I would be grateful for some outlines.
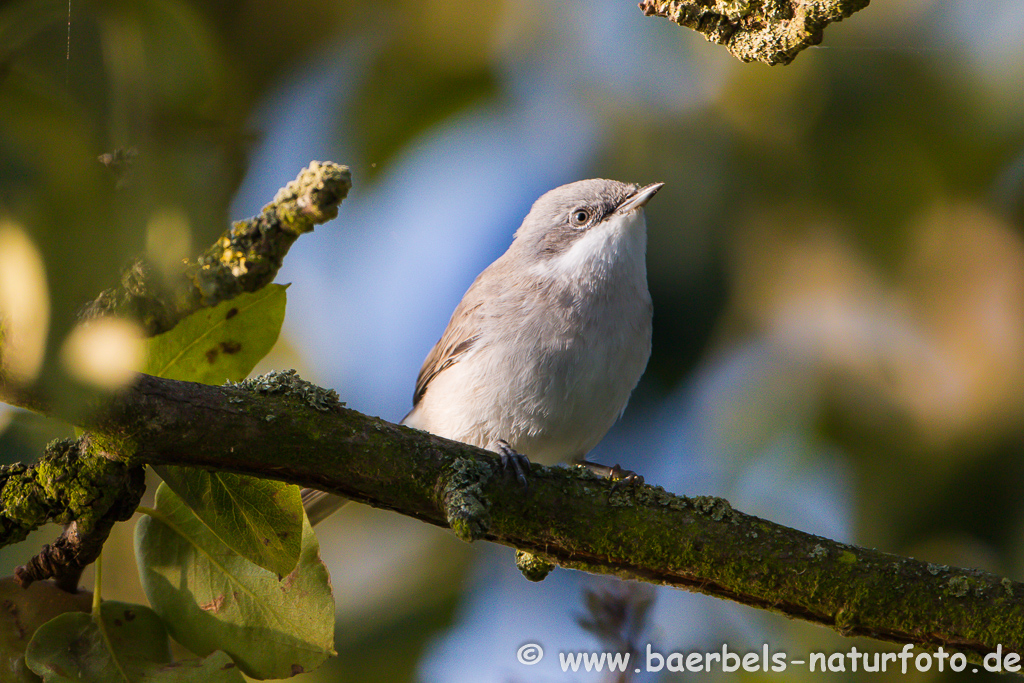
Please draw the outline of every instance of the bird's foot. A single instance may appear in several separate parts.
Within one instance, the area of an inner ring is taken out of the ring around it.
[[[510,466],[514,469],[517,478],[525,490],[528,491],[529,487],[525,472],[530,466],[530,461],[526,456],[516,451],[505,440],[499,439],[496,443],[500,460],[504,469],[508,470]]]
[[[634,486],[644,485],[644,478],[639,474],[633,471],[623,468],[617,464],[613,466],[608,466],[584,460],[579,460],[574,463],[576,466],[585,468],[597,475],[610,480],[613,482],[612,490],[623,484]]]

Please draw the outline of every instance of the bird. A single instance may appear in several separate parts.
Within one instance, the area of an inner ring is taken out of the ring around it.
[[[653,308],[647,282],[646,261],[647,232],[644,206],[665,184],[659,182],[644,186],[605,179],[575,181],[546,192],[533,204],[506,252],[479,274],[456,307],[443,334],[427,356],[416,380],[412,409],[402,421],[404,425],[496,452],[506,465],[511,464],[525,485],[522,465],[531,460],[545,464],[567,461],[582,463],[623,412],[650,358]],[[316,524],[342,506],[346,499],[314,489],[303,489],[302,499],[311,523]]]

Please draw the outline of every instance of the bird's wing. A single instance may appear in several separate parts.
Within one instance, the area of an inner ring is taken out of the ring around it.
[[[517,270],[509,263],[507,252],[477,276],[456,308],[441,338],[426,357],[417,379],[413,400],[414,409],[422,399],[431,381],[445,370],[466,357],[490,327],[493,319],[499,310],[505,318],[523,309],[522,295],[517,287],[509,287],[508,283],[517,277]]]
[[[413,400],[413,407],[417,405],[424,395],[431,381],[443,371],[459,361],[473,346],[479,338],[479,334],[473,332],[478,327],[472,323],[481,306],[479,300],[475,304],[467,302],[468,294],[458,306],[441,338],[435,345],[425,359],[417,378]]]

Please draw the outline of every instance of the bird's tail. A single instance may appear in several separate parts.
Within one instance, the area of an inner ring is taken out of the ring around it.
[[[301,500],[311,525],[316,525],[328,517],[350,501],[346,498],[311,488],[304,488],[301,492]]]

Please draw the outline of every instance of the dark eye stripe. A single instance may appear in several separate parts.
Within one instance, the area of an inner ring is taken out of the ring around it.
[[[549,258],[563,252],[611,213],[623,200],[617,197],[603,198],[596,203],[578,204],[559,207],[554,213],[553,217],[557,222],[552,228],[537,235],[537,252],[541,257]],[[564,217],[559,220],[558,215]]]

